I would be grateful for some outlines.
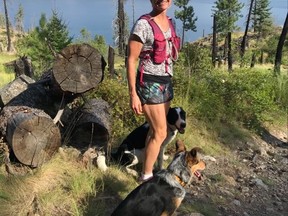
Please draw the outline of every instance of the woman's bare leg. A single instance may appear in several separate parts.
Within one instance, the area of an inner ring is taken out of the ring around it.
[[[143,169],[143,174],[149,175],[153,173],[153,168],[158,156],[160,149],[160,147],[167,135],[167,124],[166,115],[168,111],[170,106],[170,102],[169,102],[161,104],[145,105],[143,107],[146,119],[149,123],[150,127],[146,141],[145,155],[145,159]]]

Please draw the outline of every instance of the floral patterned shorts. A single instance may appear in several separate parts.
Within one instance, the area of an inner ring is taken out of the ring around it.
[[[137,80],[136,87],[137,93],[139,97],[142,104],[159,104],[167,102],[173,99],[174,94],[173,91],[172,82],[170,82],[163,84],[164,83],[150,82],[144,81],[140,84],[139,80],[138,82]]]

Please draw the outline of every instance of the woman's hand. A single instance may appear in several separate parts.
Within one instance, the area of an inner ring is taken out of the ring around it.
[[[130,104],[131,108],[135,114],[140,115],[142,115],[143,114],[142,105],[140,100],[137,94],[136,93],[131,95],[130,96]]]

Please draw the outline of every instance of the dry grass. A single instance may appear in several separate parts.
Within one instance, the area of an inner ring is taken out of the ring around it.
[[[135,180],[121,171],[118,167],[112,166],[107,172],[103,173],[95,167],[90,169],[85,169],[78,157],[78,153],[75,149],[67,148],[60,148],[59,152],[47,163],[23,177],[10,176],[6,175],[2,164],[0,171],[0,202],[1,216],[16,215],[23,216],[29,213],[47,215],[82,215],[90,209],[94,209],[97,205],[97,211],[101,211],[100,207],[101,200],[95,198],[101,196],[106,190],[113,194],[111,197],[115,196],[123,199],[137,184]],[[97,199],[93,203],[89,203],[90,198]],[[102,211],[108,207],[102,205]],[[109,206],[113,209],[115,206]]]
[[[11,61],[16,59],[17,58],[16,55],[1,54],[0,52],[0,83],[0,88],[4,86],[6,84],[12,81],[15,77],[15,76],[14,72],[6,68],[5,68],[3,64]]]

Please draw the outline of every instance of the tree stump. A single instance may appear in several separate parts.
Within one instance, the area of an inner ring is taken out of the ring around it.
[[[61,137],[59,129],[53,122],[50,116],[41,110],[30,108],[32,107],[18,106],[8,106],[3,109],[1,117],[7,118],[6,132],[5,134],[8,145],[12,148],[14,154],[19,161],[24,164],[33,167],[37,167],[41,165],[45,162],[49,160],[55,152],[61,145]],[[2,132],[5,125],[1,125],[2,127]]]
[[[10,62],[4,64],[5,67],[9,67],[14,69],[15,75],[15,77],[18,77],[22,75],[25,75],[32,78],[34,77],[34,73],[31,59],[27,56],[20,56],[19,58]]]
[[[64,92],[82,93],[86,92],[94,88],[103,80],[103,76],[106,63],[104,59],[98,50],[87,44],[71,45],[63,49],[58,55],[53,65],[53,74],[54,78]]]
[[[71,124],[73,124],[73,128],[69,142],[70,145],[81,150],[84,150],[90,147],[96,147],[100,148],[104,147],[104,150],[106,150],[108,143],[110,135],[110,130],[111,125],[110,120],[109,106],[107,102],[101,99],[93,99],[86,102],[84,106],[79,111],[75,113],[73,118],[75,122],[71,121]]]
[[[15,79],[11,82],[9,83],[1,89],[0,90],[0,107],[2,108],[15,97],[27,89],[30,83],[31,84],[35,82],[35,81],[29,77],[25,75],[21,75]]]

